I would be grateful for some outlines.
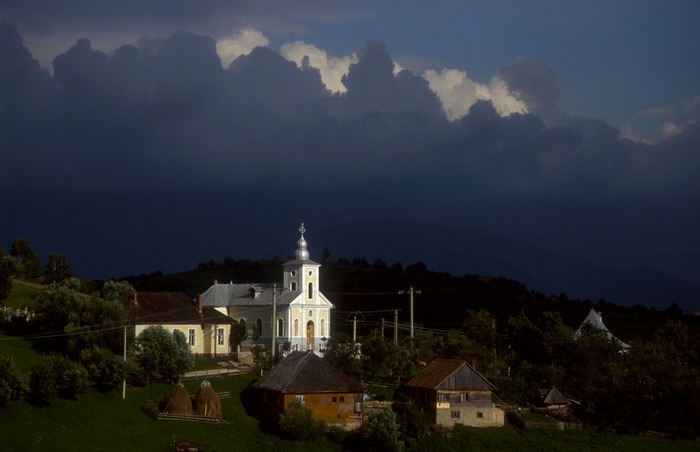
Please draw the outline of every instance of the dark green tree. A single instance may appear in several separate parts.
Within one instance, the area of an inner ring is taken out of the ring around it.
[[[17,271],[16,261],[13,257],[9,256],[0,255],[0,302],[8,297],[12,288],[12,277]]]
[[[172,334],[161,326],[150,326],[141,332],[136,339],[136,361],[143,370],[147,383],[155,379],[163,379],[169,382],[175,382],[181,374],[191,369],[194,364],[194,359],[184,334],[178,331]]]
[[[48,259],[44,275],[44,283],[58,283],[73,276],[73,272],[71,267],[65,254],[51,253]]]
[[[285,409],[284,413],[280,416],[280,420],[278,426],[283,436],[289,439],[305,441],[312,441],[317,439],[325,434],[325,423],[315,419],[311,409],[307,407],[299,400],[293,400]]]
[[[38,254],[31,246],[27,240],[23,238],[17,238],[12,244],[10,250],[10,255],[15,258],[17,265],[17,270],[19,278],[32,279],[39,279],[42,274],[42,269],[41,260]]]
[[[118,301],[122,296],[134,294],[136,291],[132,285],[126,281],[121,281],[109,280],[103,284],[100,290],[100,297],[105,300],[111,300]]]
[[[397,452],[403,450],[404,444],[400,437],[400,431],[395,412],[391,410],[382,410],[377,412],[372,412],[367,415],[362,427],[362,433],[366,450],[373,451],[384,451]]]
[[[56,335],[46,345],[56,350],[66,351],[67,338],[61,335],[71,320],[71,316],[80,315],[84,310],[84,301],[78,293],[80,282],[74,278],[70,278],[59,283],[46,286],[42,289],[36,299],[33,323],[42,333]]]
[[[351,335],[341,332],[332,336],[327,340],[324,355],[324,359],[328,360],[331,364],[342,372],[354,377],[359,377],[362,371],[359,359],[360,353],[358,345],[353,343]]]

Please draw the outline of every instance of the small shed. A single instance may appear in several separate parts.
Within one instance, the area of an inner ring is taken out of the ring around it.
[[[563,395],[560,390],[553,386],[552,388],[548,389],[540,389],[539,393],[541,398],[540,405],[548,409],[553,411],[557,411],[566,410],[570,406],[571,402],[568,398]]]

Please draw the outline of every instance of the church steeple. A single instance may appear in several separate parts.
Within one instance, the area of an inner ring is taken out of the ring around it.
[[[296,260],[303,260],[301,261],[309,260],[309,252],[307,248],[307,243],[304,237],[305,228],[303,222],[299,230],[301,236],[297,243],[297,249],[295,253]]]

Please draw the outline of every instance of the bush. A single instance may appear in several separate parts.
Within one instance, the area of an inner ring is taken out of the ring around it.
[[[316,420],[313,415],[312,410],[299,401],[295,400],[287,406],[284,413],[280,416],[279,428],[283,436],[289,439],[296,440],[315,440],[322,436],[325,432],[326,426],[324,422]]]
[[[26,392],[27,388],[24,376],[16,367],[12,356],[4,356],[0,356],[0,407],[4,408],[9,405],[9,403],[23,396]]]
[[[87,371],[79,364],[57,354],[52,354],[42,358],[40,362],[31,369],[30,373],[29,384],[30,396],[37,400],[47,401],[56,396],[67,397],[73,397],[77,394],[86,390],[88,385],[88,378]]]
[[[405,444],[399,439],[400,435],[399,426],[394,412],[390,410],[382,410],[377,413],[371,413],[367,416],[362,428],[362,432],[367,450],[374,451],[384,451],[395,452],[403,450]]]
[[[85,368],[91,381],[100,389],[111,389],[117,387],[124,375],[124,368],[122,360],[114,355],[109,349],[92,347],[82,350],[80,354],[80,362]]]

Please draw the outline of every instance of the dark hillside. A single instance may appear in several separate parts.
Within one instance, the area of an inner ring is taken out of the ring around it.
[[[383,319],[387,328],[393,325],[394,309],[399,309],[399,323],[405,326],[410,322],[410,299],[408,291],[411,286],[416,290],[414,297],[414,320],[416,327],[444,330],[461,327],[467,311],[484,309],[492,313],[498,320],[498,330],[505,334],[508,319],[523,312],[532,319],[538,319],[544,311],[556,311],[560,313],[565,324],[576,329],[594,304],[603,314],[608,327],[627,342],[649,338],[668,318],[681,319],[691,327],[691,333],[700,335],[700,318],[683,314],[677,306],[661,311],[639,305],[627,307],[600,300],[596,302],[569,298],[566,294],[546,295],[532,291],[518,281],[475,275],[453,276],[447,273],[429,271],[422,262],[404,267],[399,263],[388,265],[378,258],[370,264],[361,256],[350,261],[343,259],[322,263],[321,290],[335,305],[333,312],[333,331],[352,331],[352,317],[358,317],[358,335],[363,335],[376,328],[380,328]],[[198,269],[169,275],[158,272],[147,275],[125,277],[138,291],[180,291],[192,297],[207,290],[215,281],[240,283],[253,282],[281,282],[281,260],[236,260],[228,257],[222,261],[207,261],[199,264]]]

